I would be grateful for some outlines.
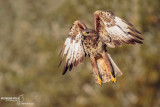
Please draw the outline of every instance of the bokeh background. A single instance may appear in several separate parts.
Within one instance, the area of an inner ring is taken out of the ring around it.
[[[160,0],[0,0],[0,97],[17,97],[23,94],[24,96],[25,102],[30,102],[35,104],[33,105],[22,105],[25,107],[160,107],[160,38]],[[69,28],[71,27],[73,22],[78,19],[83,20],[89,28],[94,28],[93,19],[93,13],[97,10],[111,10],[118,16],[132,23],[138,30],[142,32],[142,36],[145,40],[143,45],[124,45],[121,47],[117,47],[114,49],[109,49],[110,54],[123,73],[122,77],[117,77],[118,82],[116,84],[110,83],[103,84],[103,88],[95,83],[92,74],[92,69],[88,58],[85,59],[84,63],[75,68],[70,72],[63,76],[61,75],[63,67],[57,68],[60,58],[58,55],[65,39],[68,35]],[[14,102],[6,102],[0,99],[0,107],[20,107]]]

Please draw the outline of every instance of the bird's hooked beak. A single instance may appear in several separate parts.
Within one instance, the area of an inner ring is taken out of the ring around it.
[[[84,30],[83,32],[82,30],[83,35],[85,36],[89,36],[90,32],[88,30]]]
[[[85,31],[81,32],[84,33],[82,34],[86,36],[87,35]]]

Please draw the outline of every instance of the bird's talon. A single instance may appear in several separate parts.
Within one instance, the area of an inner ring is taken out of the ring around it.
[[[113,83],[114,83],[118,82],[116,80],[116,77],[115,79],[110,71],[111,75],[111,79]]]
[[[102,79],[101,81],[100,77],[98,77],[98,82],[101,87],[102,85]]]

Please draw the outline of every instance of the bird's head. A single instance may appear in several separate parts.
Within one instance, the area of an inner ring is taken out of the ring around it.
[[[82,31],[83,36],[87,37],[88,36],[97,36],[99,34],[94,30],[90,29],[86,29]]]
[[[99,37],[97,32],[94,30],[90,29],[86,29],[82,31],[82,35],[84,36],[82,36],[84,40],[88,40],[93,42],[93,43],[97,41]]]

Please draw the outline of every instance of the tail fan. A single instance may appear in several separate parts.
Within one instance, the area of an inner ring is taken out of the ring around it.
[[[108,53],[109,60],[110,60],[114,71],[116,75],[121,76],[123,74],[115,63],[109,54]]]

